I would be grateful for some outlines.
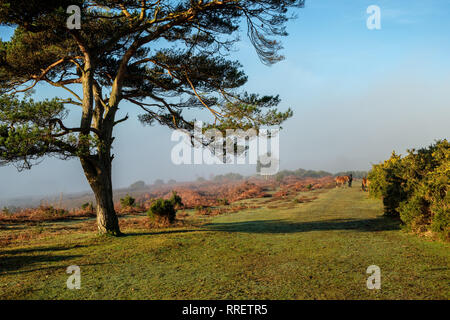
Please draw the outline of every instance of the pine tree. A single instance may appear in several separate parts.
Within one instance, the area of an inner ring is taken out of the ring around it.
[[[280,112],[276,108],[280,101],[278,96],[261,96],[244,92],[240,89],[246,83],[247,78],[239,62],[228,60],[226,54],[233,49],[241,29],[245,29],[262,63],[269,65],[281,60],[278,37],[287,35],[285,28],[291,9],[302,7],[305,1],[285,0],[179,0],[97,0],[89,1],[75,0],[29,1],[0,1],[0,23],[15,28],[11,40],[0,42],[0,160],[2,164],[13,163],[21,169],[28,169],[45,155],[57,156],[63,159],[78,157],[97,202],[97,224],[100,233],[121,234],[113,204],[111,176],[113,133],[114,127],[129,118],[116,119],[120,102],[128,102],[135,105],[144,112],[139,118],[145,124],[158,123],[173,129],[194,130],[193,119],[188,119],[184,111],[188,108],[204,109],[212,113],[214,121],[207,125],[220,130],[258,128],[262,126],[279,125],[292,115],[292,111]],[[41,83],[65,89],[68,96],[38,101],[30,99],[30,93]],[[81,111],[80,126],[67,128],[63,121],[73,107]],[[76,5],[80,8],[80,29],[68,27],[68,19],[78,18],[67,7]]]

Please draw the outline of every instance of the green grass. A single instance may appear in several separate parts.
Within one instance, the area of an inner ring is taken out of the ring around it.
[[[68,233],[59,236],[33,240],[23,245],[0,248],[0,299],[449,299],[450,253],[449,244],[428,241],[402,231],[396,221],[381,217],[382,209],[379,201],[368,199],[367,194],[354,187],[306,193],[320,197],[313,202],[297,204],[290,200],[267,203],[265,198],[252,203],[279,207],[272,209],[265,207],[209,218],[202,225],[156,230],[126,230],[128,236],[117,238],[96,236],[91,232]],[[70,290],[66,288],[67,275],[65,271],[68,265],[78,265],[81,269],[81,290]],[[367,267],[374,264],[381,268],[381,290],[370,290],[366,288]]]

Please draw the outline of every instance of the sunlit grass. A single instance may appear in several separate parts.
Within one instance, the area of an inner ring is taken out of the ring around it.
[[[379,201],[368,199],[366,194],[355,187],[350,188],[308,192],[308,196],[316,195],[319,199],[305,203],[296,203],[291,199],[267,202],[270,198],[246,200],[264,207],[204,219],[198,224],[194,213],[188,216],[191,223],[180,227],[164,229],[126,229],[127,236],[118,238],[96,236],[92,231],[82,230],[46,236],[46,230],[51,224],[43,227],[43,236],[18,245],[12,245],[0,249],[0,299],[43,299],[433,299],[449,299],[450,253],[449,244],[428,241],[400,230],[397,222],[381,217],[382,209]],[[374,264],[381,268],[381,290],[368,290],[366,286],[366,268]],[[68,265],[78,265],[81,269],[81,290],[70,290],[65,287],[68,276],[65,272]]]

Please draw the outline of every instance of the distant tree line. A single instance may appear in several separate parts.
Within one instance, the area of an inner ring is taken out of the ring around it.
[[[282,180],[285,177],[290,176],[294,176],[302,178],[310,177],[313,178],[318,178],[333,175],[330,173],[325,171],[321,171],[307,170],[299,168],[300,169],[294,170],[284,170],[280,171],[275,175],[275,179],[278,181]]]
[[[319,178],[329,176],[339,176],[352,174],[354,178],[360,178],[367,177],[368,173],[367,171],[350,171],[340,172],[335,174],[322,170],[318,171],[312,170],[307,170],[299,168],[295,170],[284,170],[280,171],[274,176],[277,181],[281,180],[285,177],[290,176],[294,176],[302,178]],[[215,175],[210,180],[214,182],[218,182],[235,181],[244,180],[246,177],[238,173],[229,172],[231,173]],[[145,187],[145,183],[142,181],[137,181],[129,187],[132,189],[136,189]],[[161,179],[157,179],[153,184],[156,186],[164,185],[164,181]],[[203,182],[208,180],[202,177],[198,177],[196,180],[198,182]],[[177,182],[171,179],[166,184],[174,184]]]
[[[145,182],[141,180],[140,180],[138,181],[137,181],[130,185],[129,189],[136,190],[145,188],[146,186]]]
[[[236,173],[226,173],[228,174],[218,175],[215,176],[211,179],[216,182],[229,181],[238,181],[244,179],[244,176],[240,174]]]
[[[340,176],[352,174],[354,178],[362,178],[367,176],[367,171],[351,171],[339,172],[335,174],[325,171],[321,170],[317,171],[313,170],[306,170],[300,168],[296,170],[283,170],[278,172],[275,176],[276,180],[281,180],[285,177],[290,176],[294,176],[302,178],[319,178],[329,176]]]

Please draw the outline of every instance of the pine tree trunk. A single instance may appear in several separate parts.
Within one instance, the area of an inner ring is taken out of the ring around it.
[[[115,124],[114,120],[118,105],[121,87],[116,81],[111,94],[108,113],[104,115],[104,110],[101,103],[101,92],[94,80],[94,68],[88,50],[83,51],[85,61],[82,80],[83,90],[81,129],[79,144],[79,148],[83,151],[80,157],[80,161],[87,179],[95,195],[96,200],[97,222],[98,230],[100,234],[109,234],[117,236],[121,235],[117,216],[114,207],[111,174],[111,163],[113,158],[110,153],[113,140],[112,133]],[[100,133],[96,135],[102,141],[97,146],[97,153],[92,155],[89,149],[89,139],[92,126]],[[93,109],[95,98],[96,110]]]
[[[120,230],[117,216],[114,208],[112,184],[111,179],[111,164],[99,162],[84,158],[81,158],[81,163],[89,183],[94,193],[96,200],[97,226],[100,234],[108,234],[116,236],[122,235]]]

